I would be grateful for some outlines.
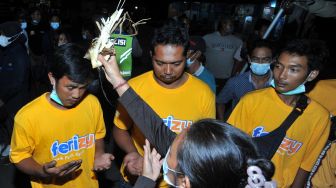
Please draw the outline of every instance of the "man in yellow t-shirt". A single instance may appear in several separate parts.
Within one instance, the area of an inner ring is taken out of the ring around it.
[[[322,80],[318,81],[316,85],[314,87],[308,94],[308,96],[319,103],[327,109],[332,115],[332,116],[336,116],[336,79],[329,79],[327,80]]]
[[[98,182],[93,171],[108,169],[113,158],[112,154],[104,153],[103,137],[105,136],[105,127],[101,108],[97,98],[92,95],[86,95],[86,88],[92,77],[90,61],[84,59],[84,51],[82,54],[80,48],[73,44],[66,44],[56,50],[53,61],[50,66],[50,71],[48,75],[53,88],[52,93],[46,93],[37,98],[22,108],[15,117],[14,128],[11,141],[11,145],[10,160],[18,169],[31,176],[31,184],[33,188],[42,188],[46,187],[51,188],[57,187],[72,188],[77,187],[98,188]]]
[[[178,133],[190,126],[197,120],[205,118],[215,118],[215,98],[214,94],[208,86],[200,80],[185,72],[185,66],[188,38],[182,29],[176,26],[164,26],[157,31],[153,39],[152,60],[153,70],[143,74],[129,81],[130,86],[140,95],[163,120],[168,127],[173,131]],[[126,152],[121,171],[126,181],[132,181],[131,178],[140,174],[142,169],[144,137],[140,131],[133,124],[132,120],[124,109],[119,105],[117,109],[116,115],[114,120],[115,126],[113,130],[113,134],[116,141],[120,148]],[[168,187],[161,180],[160,187]]]
[[[274,65],[273,73],[274,79],[271,84],[274,88],[268,88],[251,92],[244,96],[235,108],[228,120],[229,123],[239,128],[253,137],[257,137],[265,135],[279,127],[290,113],[301,95],[305,93],[305,83],[313,80],[318,75],[321,63],[323,59],[315,58],[322,54],[320,50],[325,50],[323,47],[319,48],[318,44],[312,41],[302,40],[294,40],[287,45],[282,51]],[[275,166],[275,174],[273,178],[277,183],[277,187],[304,187],[309,174],[315,162],[326,142],[329,134],[330,125],[329,114],[327,110],[314,100],[308,99],[308,105],[303,114],[299,116],[287,131],[283,140],[272,159]]]
[[[336,187],[336,143],[334,139],[333,141],[326,145],[327,150],[323,159],[319,164],[317,170],[312,177],[310,184],[314,187],[320,188],[329,187]],[[326,80],[320,80],[315,86],[309,93],[308,96],[319,103],[323,106],[330,112],[332,117],[335,118],[336,114],[336,79],[330,79]],[[329,134],[335,134],[335,131]],[[335,129],[330,129],[333,130]]]

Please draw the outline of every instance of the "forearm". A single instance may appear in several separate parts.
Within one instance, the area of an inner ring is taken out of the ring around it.
[[[225,108],[225,104],[216,103],[216,109],[217,119],[224,121]]]
[[[15,166],[20,170],[26,174],[37,178],[43,178],[48,176],[44,170],[43,171],[43,166],[38,163],[31,157],[29,158],[24,159],[18,163],[15,163]]]
[[[292,185],[291,184],[291,188],[301,188],[305,187],[308,177],[310,172],[304,170],[300,168],[299,169],[296,175]]]
[[[148,178],[143,176],[139,176],[139,178],[137,178],[137,180],[133,188],[154,188],[156,184],[156,182],[151,179]]]
[[[99,139],[95,141],[95,156],[98,156],[105,153],[104,144],[104,139]]]
[[[136,94],[132,88],[129,88],[119,99],[119,101],[124,107],[127,111],[129,115],[144,135],[149,141],[157,150],[162,156],[164,156],[175,137],[177,135],[169,129],[163,122],[161,118],[152,110],[150,106],[146,103]]]
[[[137,151],[136,147],[135,147],[131,137],[128,132],[128,131],[120,129],[119,128],[114,126],[113,129],[113,136],[117,144],[124,152],[129,153],[133,152],[137,152]]]
[[[231,75],[234,76],[238,74],[241,70],[243,65],[243,62],[241,61],[235,60],[232,70]]]

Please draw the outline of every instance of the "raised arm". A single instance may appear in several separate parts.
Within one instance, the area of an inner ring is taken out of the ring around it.
[[[124,107],[127,111],[129,115],[144,135],[149,141],[158,151],[163,157],[165,155],[170,145],[175,138],[176,134],[169,129],[163,122],[161,118],[152,110],[150,106],[141,99],[127,83],[120,74],[118,66],[114,56],[111,57],[108,62],[100,55],[97,59],[102,62],[107,80],[111,83],[117,92],[120,97],[119,101]]]

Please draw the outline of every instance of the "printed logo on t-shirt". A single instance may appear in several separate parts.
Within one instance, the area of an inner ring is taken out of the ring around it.
[[[288,138],[289,137],[285,137],[282,141],[282,142],[277,151],[277,153],[282,154],[280,155],[285,155],[285,154],[289,155],[293,155],[293,154],[297,153],[303,144],[304,143]],[[269,132],[264,131],[265,128],[263,126],[259,126],[254,129],[253,129],[252,133],[252,137],[258,137],[267,135]]]
[[[174,132],[178,133],[183,132],[181,131],[191,126],[193,122],[188,120],[183,120],[173,119],[175,118],[171,115],[169,116],[168,117],[163,119],[164,124]]]
[[[62,160],[64,155],[65,156],[71,153],[72,155],[71,156],[67,156],[66,158],[70,158],[76,155],[77,156],[79,156],[83,153],[79,151],[81,151],[84,149],[90,148],[94,146],[95,140],[95,135],[93,134],[88,134],[80,137],[77,135],[75,135],[67,141],[59,143],[59,141],[57,140],[53,142],[50,148],[51,153],[53,158],[58,158],[54,160]],[[76,153],[73,153],[73,151]]]
[[[224,51],[228,51],[226,50],[232,51],[236,49],[236,46],[234,44],[230,43],[226,43],[216,42],[218,43],[213,43],[212,46],[212,48],[217,50]]]

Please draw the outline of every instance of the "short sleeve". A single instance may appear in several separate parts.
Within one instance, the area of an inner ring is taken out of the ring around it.
[[[321,152],[325,145],[329,135],[330,129],[330,120],[326,114],[326,118],[323,120],[319,121],[320,124],[316,126],[315,130],[313,131],[314,133],[312,137],[307,144],[307,149],[303,158],[303,160],[300,167],[301,168],[309,172],[310,172],[316,161]]]
[[[32,130],[28,120],[26,120],[21,116],[16,116],[14,122],[14,126],[11,140],[10,161],[14,163],[18,163],[22,160],[27,158],[32,157],[32,154],[35,148],[35,141],[36,137],[34,134],[35,131]]]
[[[100,105],[97,99],[96,115],[96,117],[95,117],[97,121],[96,124],[96,129],[95,136],[96,140],[99,139],[104,138],[106,133],[105,123],[104,122],[103,113]]]

